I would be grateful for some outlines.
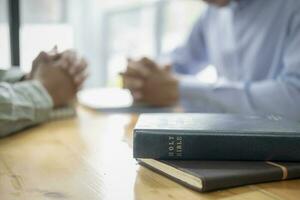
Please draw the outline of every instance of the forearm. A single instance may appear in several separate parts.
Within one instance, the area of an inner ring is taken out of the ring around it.
[[[52,100],[49,96],[46,91],[40,83],[36,81],[24,81],[26,82],[15,83],[17,84],[0,83],[0,136],[4,136],[29,126],[37,124],[43,122],[49,118],[49,114],[53,106]]]
[[[245,83],[241,82],[232,82],[213,84],[209,85],[200,83],[196,81],[185,80],[180,83],[181,99],[181,104],[188,110],[197,110],[201,112],[220,112],[248,114],[273,114],[282,115],[291,119],[300,120],[300,107],[298,103],[300,99],[299,84],[294,84],[289,81],[272,80],[268,80],[260,82]]]

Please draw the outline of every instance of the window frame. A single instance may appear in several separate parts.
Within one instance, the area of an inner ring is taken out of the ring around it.
[[[18,0],[9,0],[8,3],[8,11],[9,26],[10,46],[11,66],[15,66],[19,67],[20,65],[20,5],[20,1]]]

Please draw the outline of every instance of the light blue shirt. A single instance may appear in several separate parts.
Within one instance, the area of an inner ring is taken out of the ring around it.
[[[187,111],[206,112],[219,112],[253,114],[270,114],[281,115],[291,119],[300,120],[300,0],[242,0],[231,2],[228,6],[221,8],[210,5],[195,25],[185,45],[175,50],[172,55],[173,69],[178,73],[188,75],[194,75],[209,64],[215,65],[220,80],[214,84],[205,84],[200,82],[193,76],[188,76],[180,81],[181,102]]]

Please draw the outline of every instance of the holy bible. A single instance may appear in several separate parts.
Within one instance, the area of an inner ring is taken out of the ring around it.
[[[218,160],[255,161],[300,161],[300,123],[286,120],[276,116],[249,116],[221,114],[202,114],[175,113],[171,114],[145,114],[141,115],[134,130],[134,137],[133,152],[135,158],[147,158],[169,160]]]

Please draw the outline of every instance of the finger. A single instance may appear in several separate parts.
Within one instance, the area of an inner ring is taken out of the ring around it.
[[[43,61],[48,59],[47,53],[45,51],[41,51],[36,58],[35,61],[38,62],[43,60]]]
[[[132,91],[132,94],[134,101],[139,101],[143,99],[143,96],[142,92],[138,91]]]
[[[151,72],[148,67],[146,67],[143,63],[139,62],[138,62],[133,61],[128,63],[127,71],[132,74],[134,75],[138,75],[143,77],[146,78],[151,74]]]
[[[132,58],[128,57],[127,60],[127,62],[132,62],[134,60]]]
[[[143,81],[142,81],[138,79],[130,78],[126,78],[128,79],[124,79],[124,88],[126,88],[130,90],[135,90],[140,89],[142,88],[144,84]]]
[[[159,70],[159,66],[153,61],[150,59],[146,57],[144,57],[139,61],[144,64],[143,65],[143,66],[147,66],[150,70],[155,70],[153,71],[158,70]]]
[[[79,81],[77,86],[77,90],[80,90],[83,86],[84,82],[85,82],[89,75],[88,73],[84,76],[86,77],[83,77],[81,81]]]
[[[64,57],[70,59],[71,60],[75,60],[78,56],[76,51],[69,49],[70,50],[66,50],[62,53]]]
[[[64,59],[61,59],[54,61],[53,66],[58,68],[65,69],[68,67],[69,63]]]
[[[58,54],[48,54],[48,59],[49,61],[54,60],[54,61],[60,59],[61,55],[62,54],[60,54],[56,53]]]
[[[140,79],[142,80],[145,78],[140,75],[135,73],[131,73],[130,71],[125,71],[127,72],[119,72],[119,74],[123,79],[130,78]]]
[[[172,70],[172,65],[171,64],[167,64],[164,66],[164,70],[167,72],[171,72]]]
[[[75,85],[76,83],[77,89],[78,91],[82,86],[85,81],[89,75],[88,73],[83,73],[85,74],[81,74],[75,77],[74,80]]]
[[[49,54],[57,54],[58,52],[58,48],[56,44],[49,52]]]
[[[129,76],[123,76],[123,82],[124,86],[122,87],[132,90],[134,90],[142,88],[144,84],[143,80],[141,80],[141,79]]]
[[[136,69],[129,66],[127,66],[127,68],[125,72],[128,76],[129,75],[139,77],[143,77],[143,75],[137,70]]]
[[[75,51],[71,50],[67,50],[62,53],[62,58],[67,60],[68,61],[70,65],[69,66],[73,65],[74,63],[78,62],[79,58],[80,59]]]
[[[48,56],[47,58],[47,53],[43,51],[41,51],[38,55],[33,61],[32,64],[32,68],[30,74],[30,76],[33,76],[34,73],[41,62],[47,62]]]
[[[87,62],[83,59],[80,59],[75,65],[70,67],[68,71],[71,76],[73,76],[81,73],[86,70],[87,66]]]
[[[63,61],[67,63],[67,64],[62,66],[63,69],[67,71],[68,71],[71,66],[74,65],[75,62],[77,62],[77,59],[75,55],[73,55],[73,53],[69,50],[67,50],[65,51],[60,54],[60,58],[58,59],[65,60]]]
[[[47,53],[50,59],[56,60],[60,58],[61,56],[62,55],[58,53],[58,48],[56,44],[51,50]]]

